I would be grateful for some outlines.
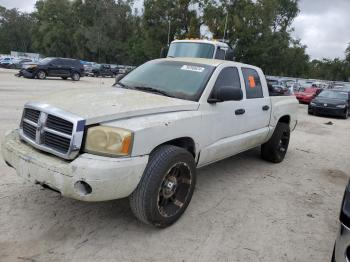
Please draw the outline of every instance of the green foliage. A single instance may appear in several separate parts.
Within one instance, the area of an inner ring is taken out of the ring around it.
[[[345,52],[346,56],[346,60],[350,65],[350,43]]]
[[[312,78],[318,78],[330,80],[335,81],[347,81],[350,76],[350,69],[349,64],[342,60],[338,59],[331,60],[329,59],[324,59],[322,60],[313,60],[311,63],[311,68],[310,73]]]
[[[299,13],[298,0],[144,0],[142,12],[133,9],[133,0],[38,0],[35,5],[36,9],[32,14],[22,13],[15,9],[8,10],[0,5],[0,53],[8,53],[12,50],[38,52],[46,56],[52,56],[71,57],[104,63],[113,63],[138,65],[148,60],[158,58],[162,48],[166,46],[168,40],[201,37],[200,29],[202,25],[206,25],[214,38],[219,39],[226,38],[234,49],[235,59],[242,62],[256,65],[262,68],[266,74],[327,79],[334,80],[346,80],[350,75],[350,46],[346,49],[346,60],[315,60],[310,62],[310,58],[306,53],[306,46],[291,37],[292,27],[292,22]],[[227,31],[224,33],[227,16]],[[169,24],[170,32],[168,37]]]
[[[228,40],[234,48],[236,60],[246,63],[253,64],[262,67],[266,73],[274,75],[288,75],[301,76],[306,73],[307,66],[309,58],[305,53],[305,47],[290,37],[290,27],[294,19],[299,12],[297,0],[260,0],[256,1],[248,0],[224,1],[219,2],[214,0],[204,0],[202,3],[204,15],[203,14],[204,23],[209,26],[215,37],[222,38],[224,30],[225,15],[228,14]]]
[[[0,53],[10,53],[10,51],[21,51],[28,52],[32,51],[32,32],[34,24],[34,20],[32,15],[20,12],[15,9],[8,10],[0,5]]]

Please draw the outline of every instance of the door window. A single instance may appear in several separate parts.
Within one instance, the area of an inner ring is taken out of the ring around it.
[[[263,93],[261,81],[259,76],[256,70],[249,68],[242,68],[243,77],[244,77],[246,91],[246,95],[247,99],[262,98],[263,98]]]
[[[216,87],[229,86],[233,88],[241,88],[240,80],[239,76],[238,69],[234,67],[227,67],[223,69],[222,69],[215,83],[214,89],[218,88]]]

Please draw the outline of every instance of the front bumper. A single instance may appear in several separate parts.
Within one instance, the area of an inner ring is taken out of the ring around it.
[[[3,157],[7,163],[15,169],[18,175],[33,183],[46,185],[51,188],[60,192],[63,196],[84,201],[102,201],[123,198],[129,196],[137,186],[140,180],[148,162],[148,155],[136,157],[120,158],[113,158],[93,155],[84,153],[72,161],[67,161],[35,149],[24,142],[20,140],[18,129],[6,135],[1,147]],[[81,191],[77,183],[83,181],[91,187],[91,193],[87,194]]]
[[[348,249],[350,248],[350,229],[343,224],[341,223],[337,238],[336,240],[334,252],[334,258],[336,262],[349,262],[350,260],[349,253]]]
[[[19,72],[21,72],[21,75],[27,78],[34,78],[36,75],[36,71],[29,71],[25,69],[23,69]]]
[[[322,115],[337,116],[342,116],[345,114],[344,110],[346,109],[338,108],[325,107],[315,106],[309,106],[309,112],[310,112]]]

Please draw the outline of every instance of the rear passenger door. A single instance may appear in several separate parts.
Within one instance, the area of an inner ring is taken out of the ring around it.
[[[61,62],[61,66],[60,75],[64,77],[69,77],[71,74],[71,70],[73,66],[73,61],[71,60],[66,59],[62,59]]]
[[[252,68],[247,68],[243,67],[241,68],[244,81],[245,88],[246,94],[245,107],[245,112],[247,120],[243,128],[243,132],[248,132],[260,130],[263,132],[266,130],[266,135],[268,132],[268,126],[270,121],[271,107],[271,103],[270,98],[268,95],[268,90],[264,90],[262,82],[264,77],[261,74],[260,76],[258,71]]]

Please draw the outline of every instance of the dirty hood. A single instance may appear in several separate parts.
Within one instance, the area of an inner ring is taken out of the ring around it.
[[[87,125],[125,118],[160,113],[182,111],[192,111],[198,109],[199,103],[185,100],[179,99],[133,90],[108,87],[110,88],[71,89],[30,101],[48,104],[79,116],[85,119]]]

